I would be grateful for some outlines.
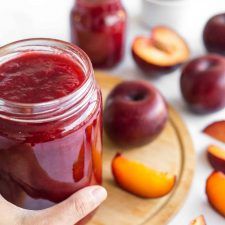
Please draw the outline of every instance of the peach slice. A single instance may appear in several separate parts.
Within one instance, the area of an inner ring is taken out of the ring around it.
[[[167,27],[163,26],[159,26],[152,29],[151,37],[146,37],[140,36],[135,39],[132,45],[132,54],[134,59],[139,67],[146,72],[150,73],[155,74],[167,73],[173,71],[179,65],[185,62],[189,58],[190,54],[189,48],[183,38],[173,30]]]
[[[208,199],[209,202],[214,209],[223,216],[225,216],[225,174],[221,172],[213,172],[209,177],[207,180],[206,185],[206,192]]]
[[[205,220],[203,216],[200,216],[194,220],[189,224],[191,225],[206,225],[206,224]]]
[[[206,134],[210,136],[215,139],[216,139],[225,143],[225,121],[218,121],[216,122],[215,122],[206,127],[206,128],[202,131]]]
[[[208,159],[213,168],[218,171],[223,171],[221,172],[225,173],[225,150],[223,150],[223,149],[219,147],[214,145],[210,145],[207,150],[207,153]]]
[[[156,198],[161,197],[168,194],[173,188],[176,180],[176,176],[167,173],[163,173],[150,168],[138,162],[134,161],[130,161],[120,154],[117,154],[114,158],[112,162],[112,172],[117,183],[121,188],[127,191],[140,197],[147,198]]]

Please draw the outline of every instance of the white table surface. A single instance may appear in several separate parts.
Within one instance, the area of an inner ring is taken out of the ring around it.
[[[193,218],[201,214],[205,215],[208,225],[225,225],[225,219],[212,210],[207,201],[205,193],[205,183],[207,176],[211,173],[212,169],[208,163],[206,158],[205,149],[208,144],[216,143],[224,147],[223,145],[207,137],[201,133],[202,129],[211,122],[220,119],[225,119],[225,109],[219,112],[208,116],[198,116],[193,114],[188,111],[182,99],[179,88],[180,69],[175,72],[155,80],[148,79],[158,87],[167,99],[180,113],[185,121],[193,138],[195,147],[197,154],[197,165],[196,172],[192,188],[184,206],[175,218],[170,223],[170,225],[188,225]],[[73,4],[74,0],[0,0],[0,45],[2,45],[20,39],[35,37],[45,37],[56,38],[68,41],[70,39],[69,30],[69,23],[68,14]],[[202,27],[208,17],[217,12],[225,11],[225,0],[194,0],[196,3],[195,10],[190,13],[190,24],[183,30],[182,34],[185,38],[190,46],[192,51],[192,56],[203,55],[205,51],[201,40],[202,32]],[[131,79],[136,78],[145,78],[136,67],[131,57],[130,50],[130,44],[136,34],[148,34],[149,30],[140,25],[138,16],[140,11],[141,0],[123,0],[130,15],[130,20],[127,47],[127,53],[124,61],[116,68],[109,72],[119,74],[124,77]],[[195,20],[193,15],[195,12]]]

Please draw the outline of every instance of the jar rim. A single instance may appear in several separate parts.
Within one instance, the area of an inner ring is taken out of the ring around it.
[[[16,102],[0,98],[0,118],[17,122],[35,123],[39,123],[53,121],[68,118],[74,114],[74,113],[78,113],[85,108],[92,97],[96,87],[94,76],[93,69],[90,59],[84,51],[78,47],[70,43],[63,41],[55,39],[47,38],[33,38],[29,39],[26,39],[14,42],[1,47],[0,48],[0,59],[2,59],[3,63],[14,57],[21,53],[34,51],[39,52],[48,52],[55,54],[59,53],[66,54],[73,60],[77,60],[77,62],[84,71],[85,79],[77,89],[66,95],[62,97],[49,101],[38,103],[26,103]]]
[[[80,86],[70,93],[69,94],[59,98],[52,100],[44,102],[36,103],[28,103],[16,102],[2,98],[0,98],[0,101],[2,101],[8,105],[14,106],[17,107],[24,107],[26,108],[31,107],[35,107],[50,106],[61,101],[65,101],[70,98],[77,94],[80,90],[81,89],[88,83],[89,77],[93,76],[92,69],[92,64],[89,58],[85,52],[82,49],[75,45],[71,43],[62,40],[50,38],[31,38],[27,39],[24,39],[13,42],[0,47],[0,56],[1,58],[1,53],[2,51],[4,55],[5,54],[4,52],[5,50],[15,46],[16,48],[16,45],[25,44],[31,42],[38,42],[40,41],[53,43],[58,44],[56,43],[60,44],[65,47],[69,47],[71,49],[79,52],[84,58],[84,59],[87,63],[87,71],[86,76],[84,81]]]

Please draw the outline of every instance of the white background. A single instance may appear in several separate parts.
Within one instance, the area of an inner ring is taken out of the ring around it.
[[[212,170],[207,161],[205,154],[205,149],[208,144],[216,142],[202,134],[201,131],[209,123],[219,119],[225,119],[225,110],[219,112],[208,116],[198,116],[190,113],[187,109],[180,95],[179,84],[180,70],[173,73],[157,79],[151,80],[161,91],[167,99],[180,113],[187,124],[193,138],[197,154],[197,166],[194,180],[191,191],[182,209],[176,217],[171,221],[170,225],[188,225],[189,221],[200,214],[204,214],[206,218],[208,225],[225,225],[225,219],[220,216],[209,207],[205,194],[205,180]],[[69,13],[74,1],[75,0],[0,0],[0,46],[15,40],[33,37],[45,37],[56,38],[69,41],[70,37],[69,32]],[[202,42],[202,28],[208,17],[217,12],[225,12],[225,0],[192,0],[195,2],[194,9],[187,13],[189,22],[182,27],[182,34],[187,41],[192,51],[192,56],[203,55],[205,51]],[[130,15],[130,22],[128,35],[127,50],[126,58],[121,65],[110,72],[129,78],[144,78],[140,71],[136,67],[130,55],[130,44],[136,34],[149,34],[150,30],[142,27],[139,21],[139,13],[141,9],[141,0],[123,0]],[[216,143],[223,146],[222,143]]]

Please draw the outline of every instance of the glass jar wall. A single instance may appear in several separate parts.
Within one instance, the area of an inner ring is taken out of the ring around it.
[[[31,39],[13,43],[0,48],[0,87],[2,91],[0,95],[0,194],[14,204],[23,208],[37,210],[46,208],[62,201],[78,190],[89,185],[101,184],[102,176],[102,103],[100,91],[95,81],[90,61],[84,52],[77,47],[64,42],[48,39]]]
[[[82,48],[88,55],[93,63],[94,67],[107,68],[112,67],[118,64],[121,60],[124,54],[126,33],[127,21],[127,14],[120,0],[77,0],[71,13],[71,28],[72,42],[76,44]]]

